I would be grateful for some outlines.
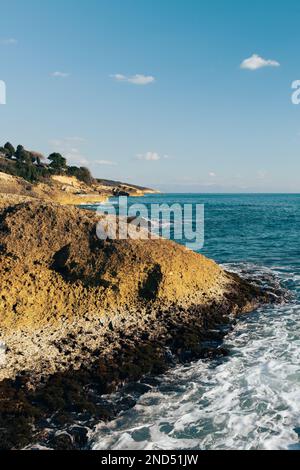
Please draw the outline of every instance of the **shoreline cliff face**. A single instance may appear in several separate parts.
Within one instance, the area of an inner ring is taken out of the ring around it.
[[[251,311],[260,304],[272,300],[272,295],[226,271],[214,262],[173,242],[161,239],[149,240],[98,240],[95,229],[100,216],[90,211],[30,199],[12,205],[8,200],[3,199],[0,205],[0,284],[0,341],[2,353],[0,367],[0,448],[24,447],[36,437],[54,448],[67,448],[71,441],[67,444],[55,439],[55,432],[45,435],[45,419],[52,417],[55,426],[74,422],[74,415],[108,420],[116,411],[107,411],[99,401],[101,395],[112,391],[127,382],[139,380],[146,374],[158,374],[174,363],[226,353],[221,346],[215,350],[205,347],[204,340],[223,337],[216,329],[220,325],[228,323],[238,314]],[[74,447],[81,448],[85,446],[82,442]]]

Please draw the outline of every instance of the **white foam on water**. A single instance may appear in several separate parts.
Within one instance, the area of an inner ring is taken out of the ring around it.
[[[158,386],[140,397],[133,408],[123,413],[113,421],[106,424],[100,422],[91,435],[91,446],[96,449],[299,449],[300,407],[300,308],[298,300],[288,304],[265,307],[241,319],[225,339],[224,344],[230,351],[230,356],[220,362],[212,361],[199,361],[190,365],[177,367],[161,377]],[[296,274],[292,280],[299,287],[300,276]]]

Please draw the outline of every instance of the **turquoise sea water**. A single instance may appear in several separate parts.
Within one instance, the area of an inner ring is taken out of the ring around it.
[[[230,351],[229,357],[216,361],[199,361],[190,365],[177,367],[158,379],[148,392],[138,397],[135,406],[108,424],[99,423],[90,436],[91,446],[96,449],[299,449],[300,421],[300,201],[300,195],[215,195],[171,194],[167,195],[152,195],[141,198],[130,198],[130,203],[203,203],[205,207],[205,244],[200,252],[242,275],[262,279],[265,284],[280,285],[292,295],[284,304],[265,307],[241,319],[235,327],[225,338],[224,344]]]

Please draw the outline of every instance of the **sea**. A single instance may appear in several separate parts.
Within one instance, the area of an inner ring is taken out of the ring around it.
[[[120,399],[120,394],[126,394],[134,400],[135,406],[122,412],[116,419],[107,423],[100,422],[89,432],[89,447],[93,449],[144,449],[148,450],[183,449],[201,450],[218,449],[300,449],[300,194],[153,194],[138,198],[129,198],[129,205],[140,203],[150,207],[152,203],[167,204],[204,204],[204,245],[199,252],[246,278],[255,279],[264,285],[274,288],[285,300],[278,304],[268,305],[241,317],[234,327],[225,336],[223,346],[229,350],[229,356],[211,360],[202,360],[170,369],[166,374],[149,381],[146,389],[142,394],[138,386],[117,393],[107,398],[111,401]],[[105,206],[88,206],[93,210],[103,210]],[[167,219],[156,225],[168,224]],[[117,204],[117,200],[112,199],[111,204]]]

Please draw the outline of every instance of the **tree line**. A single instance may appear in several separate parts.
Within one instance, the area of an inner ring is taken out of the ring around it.
[[[87,184],[91,184],[94,180],[88,168],[84,167],[70,166],[67,165],[67,160],[59,153],[55,152],[50,154],[47,159],[47,163],[44,156],[39,152],[27,150],[21,145],[19,145],[15,148],[9,141],[2,147],[0,147],[0,155],[3,159],[0,159],[0,171],[24,178],[26,180],[32,183],[47,180],[53,175],[61,175],[74,176]]]

